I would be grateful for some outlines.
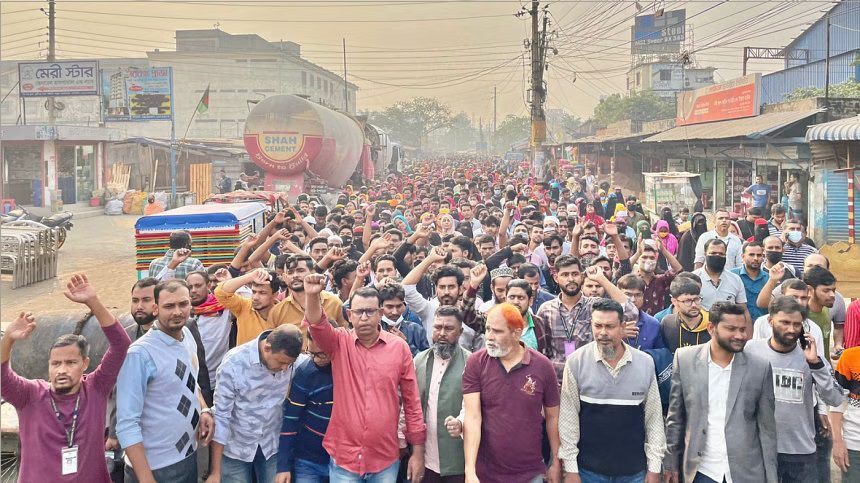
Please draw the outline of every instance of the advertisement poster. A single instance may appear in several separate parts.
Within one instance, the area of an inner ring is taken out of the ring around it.
[[[685,30],[686,13],[684,9],[663,12],[661,15],[653,14],[637,16],[632,27],[631,52],[635,55],[670,53],[678,53],[685,40],[686,28]]]
[[[173,114],[172,91],[172,67],[158,67],[156,68],[135,68],[117,69],[112,71],[106,70],[102,72],[102,91],[105,122],[171,120]]]
[[[760,113],[761,75],[757,73],[742,77],[720,84],[709,86],[692,91],[681,92],[678,97],[676,126],[679,126],[756,116]]]
[[[294,132],[262,132],[260,133],[246,133],[244,137],[244,144],[253,162],[266,171],[282,175],[293,175],[302,172],[308,168],[310,160],[315,159],[322,149],[322,138],[318,136],[304,135]]]
[[[26,62],[18,64],[20,96],[24,98],[35,97],[85,96],[95,96],[99,94],[98,67],[98,61],[55,61],[53,62]]]

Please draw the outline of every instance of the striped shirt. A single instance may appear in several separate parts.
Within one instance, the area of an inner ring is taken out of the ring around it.
[[[803,244],[796,246],[791,243],[786,243],[783,248],[783,261],[795,268],[795,272],[797,277],[802,279],[804,262],[807,257],[813,254],[817,254],[819,250],[809,245]]]

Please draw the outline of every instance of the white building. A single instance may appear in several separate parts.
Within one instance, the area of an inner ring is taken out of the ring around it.
[[[636,64],[627,74],[627,89],[629,94],[645,91],[651,91],[662,97],[674,99],[677,92],[684,90],[692,90],[714,84],[714,67],[706,67],[702,68],[687,66],[682,66],[679,62],[661,61]]]

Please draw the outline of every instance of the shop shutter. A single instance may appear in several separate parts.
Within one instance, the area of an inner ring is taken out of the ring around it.
[[[848,187],[847,172],[834,172],[829,170],[823,172],[824,183],[825,203],[826,210],[824,218],[824,230],[826,243],[833,243],[848,240],[848,198],[847,191]]]

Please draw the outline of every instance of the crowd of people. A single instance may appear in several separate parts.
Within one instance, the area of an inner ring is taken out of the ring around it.
[[[87,306],[101,325],[109,346],[95,371],[87,374],[89,342],[80,335],[63,335],[49,349],[49,381],[23,379],[10,367],[13,345],[39,328],[38,314],[22,313],[7,328],[0,344],[3,399],[17,408],[20,424],[19,482],[280,482],[643,482],[830,482],[831,459],[847,482],[860,482],[860,301],[847,306],[827,261],[806,236],[799,208],[759,202],[736,219],[726,210],[648,213],[637,198],[603,182],[589,170],[557,170],[538,180],[523,168],[498,161],[444,160],[421,162],[383,181],[345,187],[331,204],[305,194],[240,244],[230,264],[206,266],[193,256],[194,240],[186,230],[172,233],[169,248],[130,289],[130,317],[120,321],[106,309],[84,274],[69,280],[65,297]]]

